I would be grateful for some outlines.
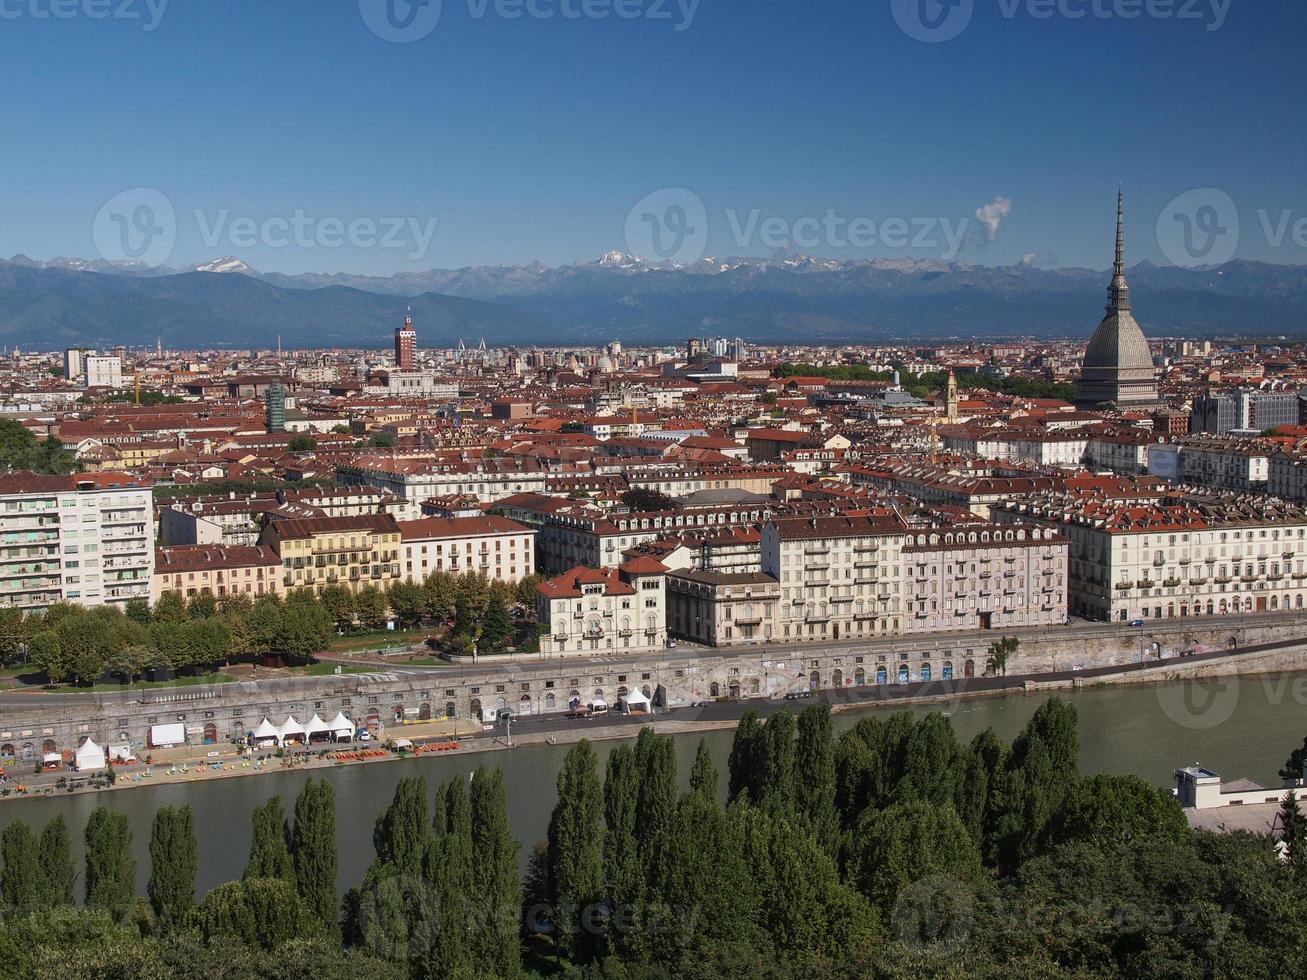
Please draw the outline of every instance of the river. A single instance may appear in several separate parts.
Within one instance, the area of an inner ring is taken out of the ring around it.
[[[341,890],[358,882],[373,857],[371,838],[375,818],[387,804],[400,777],[423,773],[432,787],[453,776],[465,778],[480,763],[504,768],[512,824],[525,856],[533,842],[543,837],[555,796],[555,776],[568,745],[525,745],[510,751],[459,756],[435,754],[400,762],[281,772],[195,783],[145,786],[126,790],[0,802],[3,822],[22,817],[36,828],[60,812],[68,820],[74,839],[75,860],[81,869],[81,831],[90,812],[100,803],[128,814],[133,829],[138,888],[143,895],[149,872],[147,847],[152,814],[163,805],[188,803],[194,808],[199,847],[199,893],[242,874],[248,854],[251,809],[279,793],[289,810],[306,779],[326,777],[336,785]],[[1135,773],[1157,786],[1171,786],[1174,767],[1198,762],[1228,778],[1245,777],[1278,787],[1277,769],[1307,734],[1307,673],[1097,687],[1059,693],[1078,708],[1082,772]],[[1046,695],[1023,694],[963,699],[947,706],[910,706],[915,714],[941,709],[949,713],[960,739],[968,740],[989,725],[1010,742]],[[732,732],[723,730],[676,736],[679,772],[685,782],[700,737],[705,737],[721,770],[723,786]],[[874,709],[842,712],[836,716],[836,731],[846,729]],[[601,762],[615,742],[595,743]]]

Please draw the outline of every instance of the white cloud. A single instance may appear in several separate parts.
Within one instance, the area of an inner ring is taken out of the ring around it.
[[[999,196],[991,203],[978,208],[975,212],[975,217],[985,228],[986,239],[990,242],[994,240],[1002,222],[1011,212],[1013,204],[1010,198]]]

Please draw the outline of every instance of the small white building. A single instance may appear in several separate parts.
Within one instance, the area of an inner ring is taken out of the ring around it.
[[[642,557],[627,562],[617,568],[591,568],[580,566],[538,586],[539,621],[547,628],[541,639],[541,652],[547,655],[563,655],[569,653],[645,652],[662,649],[666,644],[666,566],[652,558]]]

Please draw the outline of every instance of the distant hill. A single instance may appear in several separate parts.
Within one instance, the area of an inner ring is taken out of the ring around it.
[[[1104,306],[1108,273],[1094,270],[985,267],[912,260],[706,259],[687,267],[652,264],[614,251],[597,261],[553,268],[542,265],[475,267],[378,277],[262,274],[236,259],[220,258],[191,270],[125,268],[70,258],[38,263],[21,256],[0,264],[0,343],[51,348],[67,344],[143,343],[158,335],[172,346],[268,346],[280,335],[286,346],[385,345],[410,304],[424,347],[484,338],[491,344],[588,344],[617,339],[633,342],[670,342],[703,333],[745,337],[762,343],[797,339],[835,342],[987,336],[1083,336],[1093,330]],[[1241,261],[1202,271],[1141,264],[1129,270],[1136,313],[1147,334],[1307,337],[1307,268]]]

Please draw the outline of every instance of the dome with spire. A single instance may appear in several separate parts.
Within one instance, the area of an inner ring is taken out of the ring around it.
[[[1156,378],[1149,345],[1131,310],[1130,288],[1125,273],[1123,223],[1123,194],[1118,191],[1116,250],[1114,267],[1106,313],[1088,343],[1077,385],[1077,403],[1088,406],[1110,403],[1121,405],[1158,402]]]

